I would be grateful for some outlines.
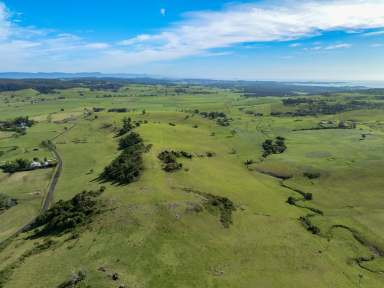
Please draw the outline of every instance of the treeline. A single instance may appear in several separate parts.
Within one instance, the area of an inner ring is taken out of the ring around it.
[[[316,101],[315,99],[305,98],[286,98],[288,99],[283,99],[282,101],[285,106],[289,106],[302,104],[304,103],[311,104],[315,102]]]
[[[282,112],[277,111],[271,112],[271,116],[306,116],[327,115],[331,115],[335,114],[354,110],[369,109],[384,109],[384,103],[376,103],[364,101],[354,100],[344,103],[330,103],[324,100],[310,100],[306,98],[300,98],[298,99],[283,99],[283,105],[290,106],[304,103],[308,104],[304,107],[299,107],[296,111]]]
[[[142,154],[150,148],[145,146],[142,139],[139,134],[132,131],[135,126],[133,124],[131,118],[124,118],[123,123],[123,127],[118,131],[117,136],[122,138],[119,139],[119,148],[122,152],[107,166],[105,167],[103,172],[99,175],[99,180],[121,185],[128,184],[138,180],[142,170],[144,169]]]
[[[95,90],[108,90],[116,92],[121,88],[128,84],[132,84],[132,81],[128,79],[102,78],[79,78],[77,79],[0,79],[0,92],[7,91],[14,91],[26,89],[33,89],[43,94],[52,93],[59,89],[67,89],[79,87],[88,88],[92,91]]]

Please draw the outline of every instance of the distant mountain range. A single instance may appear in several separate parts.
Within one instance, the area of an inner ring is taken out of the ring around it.
[[[123,79],[146,78],[150,78],[157,79],[166,78],[159,76],[155,75],[143,74],[119,73],[115,73],[111,74],[96,72],[69,73],[59,72],[52,72],[48,73],[42,72],[35,73],[25,72],[0,72],[0,79],[65,79],[88,78],[118,78]]]

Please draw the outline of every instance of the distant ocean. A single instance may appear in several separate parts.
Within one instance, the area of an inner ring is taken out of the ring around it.
[[[370,88],[384,88],[384,81],[356,81],[351,82],[347,82],[348,84],[348,86],[364,86]]]
[[[323,81],[321,82],[301,82],[291,83],[293,84],[307,86],[314,86],[335,87],[346,87],[344,86],[353,87],[357,87],[378,88],[384,88],[384,81],[349,81],[341,82],[343,81],[337,82],[329,82]]]

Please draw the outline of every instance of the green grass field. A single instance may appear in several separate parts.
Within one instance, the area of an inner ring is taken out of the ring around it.
[[[163,86],[130,85],[116,92],[87,90],[82,88],[63,90],[53,94],[41,94],[28,90],[0,94],[0,121],[27,115],[38,122],[23,135],[0,131],[0,163],[18,158],[53,157],[40,143],[51,138],[63,160],[63,169],[54,196],[54,201],[67,200],[84,190],[94,190],[106,185],[106,190],[100,197],[103,203],[103,212],[97,215],[86,226],[79,228],[77,237],[73,239],[67,234],[30,239],[31,232],[17,235],[0,245],[0,287],[11,288],[57,287],[77,271],[84,271],[87,277],[78,287],[176,287],[272,287],[384,287],[384,152],[384,112],[379,109],[361,109],[329,115],[307,116],[270,116],[271,111],[288,112],[294,108],[284,106],[279,97],[246,98],[228,90],[199,87],[201,94],[172,94]],[[12,174],[0,173],[0,192],[17,199],[19,204],[0,214],[0,242],[8,239],[22,226],[38,215],[54,169],[42,169]],[[144,170],[138,181],[127,185],[114,185],[98,181],[97,177],[118,154],[116,132],[123,118],[128,116],[142,123],[135,131],[144,139],[144,143],[153,145],[149,152],[144,153]],[[232,214],[233,223],[227,229],[221,224],[218,209],[205,209],[203,193],[229,198],[237,208]],[[184,150],[194,155],[193,159],[179,159],[184,168],[172,173],[164,172],[157,154],[165,150]],[[262,143],[277,136],[285,137],[287,149],[284,153],[271,155],[263,159]],[[356,124],[355,129],[331,129],[309,130],[322,121],[345,121],[352,119]],[[222,111],[231,118],[230,126],[224,127],[192,111]],[[309,214],[311,223],[321,231],[313,235],[298,219]],[[129,109],[128,113],[90,112],[92,107]],[[314,199],[305,202],[295,190],[312,193]],[[49,238],[55,242],[47,249],[35,250]],[[287,200],[289,196],[299,198],[295,205],[288,205]],[[341,103],[353,95],[334,95]],[[260,112],[264,116],[255,116],[244,111]],[[317,174],[313,179],[306,178],[305,173]],[[314,213],[308,208],[317,209],[324,214]],[[249,166],[244,165],[245,160],[253,160]],[[112,273],[118,273],[118,279],[112,279]],[[213,153],[213,157],[207,157],[207,152]],[[31,251],[27,257],[19,257]],[[374,101],[367,95],[367,101]]]

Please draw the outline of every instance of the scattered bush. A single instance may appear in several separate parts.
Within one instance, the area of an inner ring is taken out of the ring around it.
[[[184,192],[193,193],[201,196],[205,199],[203,204],[208,211],[215,212],[215,210],[218,210],[220,214],[220,222],[225,228],[229,228],[232,223],[233,225],[232,214],[236,209],[235,204],[228,198],[207,193],[198,191],[190,188],[183,188]],[[198,208],[197,212],[200,212],[202,209]]]
[[[303,224],[305,228],[313,234],[317,234],[316,235],[320,234],[320,228],[316,226],[311,222],[310,217],[308,214],[307,216],[303,216],[299,218],[299,221]]]

